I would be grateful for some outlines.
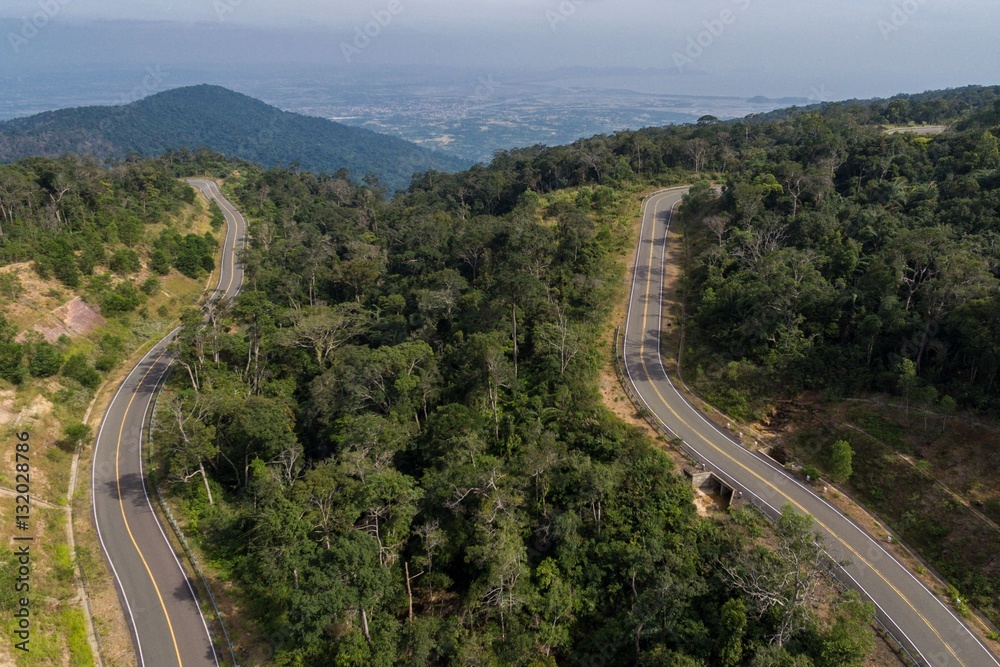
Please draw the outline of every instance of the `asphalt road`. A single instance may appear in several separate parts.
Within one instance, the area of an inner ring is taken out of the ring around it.
[[[172,361],[168,346],[176,334],[175,329],[149,351],[124,380],[106,411],[95,445],[92,484],[94,520],[100,542],[115,579],[119,595],[133,638],[138,664],[143,667],[180,666],[189,667],[218,666],[218,658],[204,617],[196,600],[194,590],[153,510],[150,489],[146,486],[141,450],[144,425],[154,397]],[[235,251],[244,241],[246,225],[240,213],[225,200],[214,182],[191,180],[191,184],[219,202],[228,222],[222,257],[219,283],[211,298],[236,295],[242,285],[243,273],[235,258]]]
[[[947,605],[934,595],[885,549],[884,545],[864,532],[854,522],[768,458],[742,447],[733,436],[709,421],[678,392],[667,373],[660,352],[660,333],[663,327],[662,300],[667,229],[685,190],[675,189],[652,195],[644,209],[623,350],[627,375],[634,388],[651,413],[675,436],[682,439],[689,452],[768,514],[776,517],[785,504],[790,503],[799,511],[812,516],[831,556],[838,561],[850,561],[837,576],[875,603],[881,621],[922,665],[936,667],[1000,667],[1000,663]]]

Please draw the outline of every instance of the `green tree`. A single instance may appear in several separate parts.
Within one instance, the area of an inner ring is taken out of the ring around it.
[[[74,451],[87,442],[90,441],[93,436],[92,430],[90,426],[82,423],[69,423],[63,429],[63,437],[62,442],[68,451]]]
[[[811,606],[817,602],[817,588],[823,574],[829,571],[831,563],[823,548],[822,541],[812,530],[812,518],[797,513],[790,504],[783,507],[777,526],[778,545],[773,551],[757,550],[746,550],[739,552],[722,564],[722,570],[732,586],[744,595],[756,613],[774,619],[770,637],[776,647],[782,647],[798,632],[814,623],[814,617]]]
[[[172,259],[168,251],[161,247],[155,247],[151,254],[150,261],[150,269],[160,275],[168,275],[172,264]]]
[[[130,248],[123,247],[115,250],[109,260],[108,265],[113,272],[119,275],[128,275],[136,273],[141,269],[141,262],[138,253]]]
[[[815,660],[816,667],[860,667],[866,663],[866,658],[874,651],[875,637],[871,627],[875,616],[875,609],[872,603],[862,601],[856,592],[850,591],[836,608],[834,621],[822,635],[821,649]]]
[[[214,231],[218,231],[226,221],[222,210],[216,201],[214,199],[209,202],[210,225]]]
[[[97,370],[93,367],[85,354],[79,352],[71,355],[67,358],[62,369],[62,375],[78,382],[85,387],[89,389],[94,389],[101,383],[101,377]]]
[[[720,634],[716,650],[720,664],[726,667],[736,667],[742,663],[744,652],[744,637],[748,623],[746,605],[742,600],[736,598],[728,600],[723,606],[720,615]]]
[[[24,294],[25,288],[23,282],[17,273],[9,272],[0,273],[0,296],[10,301],[16,301]]]
[[[160,288],[160,280],[155,276],[149,276],[142,284],[140,288],[143,294],[150,296],[156,295]]]
[[[17,333],[15,326],[8,321],[4,315],[0,314],[0,377],[14,384],[20,384],[27,378],[28,373],[23,361],[25,349],[23,345],[15,341]]]
[[[24,346],[11,340],[0,341],[0,377],[14,384],[20,384],[27,378],[28,374],[27,370],[23,362],[24,352]]]
[[[216,439],[216,427],[211,422],[212,416],[205,399],[196,396],[187,400],[179,396],[166,403],[157,424],[156,442],[166,461],[166,474],[171,483],[184,484],[196,477],[201,477],[209,504],[215,504],[204,463],[216,458],[220,451]]]
[[[835,482],[840,483],[846,482],[850,478],[853,473],[852,463],[853,455],[853,451],[850,444],[844,440],[838,440],[832,445],[829,457],[828,468],[831,477]]]
[[[215,245],[206,238],[192,233],[185,236],[180,243],[172,264],[184,275],[193,279],[213,270],[214,266],[213,250]]]
[[[47,342],[41,341],[34,346],[28,366],[28,371],[32,377],[41,378],[46,378],[57,374],[62,366],[63,360],[63,354],[61,350]]]
[[[906,414],[908,415],[911,401],[918,399],[921,388],[923,384],[917,374],[917,370],[916,363],[910,359],[903,359],[898,366],[898,376],[897,385],[900,392],[905,398]]]
[[[100,295],[99,299],[102,312],[107,315],[111,316],[133,311],[145,302],[146,296],[139,291],[132,282],[127,280],[119,283],[112,289],[104,290]]]

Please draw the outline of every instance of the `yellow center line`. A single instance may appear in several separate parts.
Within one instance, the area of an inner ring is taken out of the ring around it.
[[[139,381],[134,392],[129,400],[122,418],[117,440],[115,462],[115,473],[120,507],[123,520],[127,532],[149,576],[160,603],[165,616],[177,659],[178,665],[183,665],[179,648],[172,624],[161,593],[151,570],[140,548],[135,539],[126,516],[121,488],[120,464],[120,454],[125,424],[139,388],[162,357],[167,353],[165,348],[155,359]]]
[[[816,523],[824,529],[868,567],[908,605],[911,609],[927,626],[962,666],[966,665],[959,657],[948,642],[943,639],[936,629],[919,611],[908,598],[865,558],[828,526],[813,516],[801,505],[776,486],[734,458],[703,435],[699,430],[694,428],[677,413],[664,397],[649,373],[644,356],[646,336],[645,337],[648,309],[648,303],[652,281],[647,279],[645,288],[641,338],[639,352],[641,364],[646,378],[661,402],[677,420],[693,432],[706,444],[730,461],[771,489],[805,514],[811,516]],[[652,272],[652,262],[655,240],[656,222],[659,210],[659,199],[654,206],[647,272]],[[666,235],[663,246],[665,253]],[[656,341],[659,346],[659,333]]]
[[[232,251],[230,255],[230,276],[228,284],[226,288],[222,293],[220,297],[228,294],[235,277],[235,268],[236,248],[239,232],[237,222],[237,214],[230,210],[229,211],[228,202],[224,201],[220,190],[217,196],[213,191],[213,185],[217,191],[218,188],[213,181],[204,181],[207,187],[206,196],[209,200],[215,199],[225,214],[229,214],[234,220],[230,223],[227,218],[227,223],[232,231],[233,240],[232,243]],[[220,263],[220,279],[217,288],[221,287],[222,276]],[[223,254],[225,254],[225,240],[223,246]]]
[[[234,281],[235,271],[235,266],[236,246],[238,238],[238,226],[236,223],[237,219],[236,214],[224,207],[229,205],[221,199],[221,190],[218,197],[213,192],[212,195],[224,209],[232,216],[233,220],[231,224],[233,238],[232,245],[232,251],[230,254],[230,279],[225,291],[223,292],[223,296],[227,295]],[[211,193],[212,186],[210,184],[209,189]],[[223,251],[225,253],[225,241]],[[220,285],[221,283],[221,275],[220,277]]]
[[[126,514],[121,486],[120,462],[121,454],[121,447],[124,436],[124,429],[139,389],[160,360],[168,352],[166,347],[161,353],[152,361],[148,369],[139,380],[126,406],[119,430],[116,444],[115,467],[115,473],[117,490],[122,519],[130,539],[150,579],[164,614],[173,645],[178,665],[183,664],[175,632],[161,592],[149,565],[132,532]],[[233,237],[233,251],[230,255],[230,278],[224,294],[231,288],[235,277],[235,251],[238,233],[237,217],[230,210],[224,209],[234,218],[230,225]],[[216,198],[209,185],[209,196],[218,200],[222,204],[221,198]],[[225,253],[225,243],[222,251]]]

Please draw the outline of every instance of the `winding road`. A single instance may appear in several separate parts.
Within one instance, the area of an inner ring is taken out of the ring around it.
[[[688,453],[774,518],[788,502],[799,511],[812,516],[832,558],[849,563],[839,573],[840,578],[876,604],[879,618],[920,664],[929,667],[1000,667],[1000,663],[954,612],[887,551],[884,546],[829,503],[768,458],[744,448],[732,436],[705,418],[675,387],[660,355],[667,234],[675,211],[687,189],[679,188],[657,193],[645,201],[623,347],[627,378],[646,407],[672,434],[683,441]]]
[[[120,600],[133,638],[138,664],[142,667],[187,667],[218,666],[218,656],[192,586],[154,512],[143,469],[142,438],[154,397],[173,360],[168,347],[178,332],[175,328],[149,351],[123,381],[106,411],[95,444],[92,481],[94,520],[100,543],[115,580]],[[193,179],[188,182],[219,203],[227,221],[227,235],[224,242],[218,286],[209,300],[235,296],[242,285],[243,271],[236,261],[236,250],[244,242],[246,224],[241,214],[222,196],[214,182]]]

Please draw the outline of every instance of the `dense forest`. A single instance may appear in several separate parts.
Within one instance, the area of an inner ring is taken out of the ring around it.
[[[752,395],[759,390],[769,397],[779,385],[792,392],[807,388],[848,396],[865,390],[900,391],[911,398],[933,392],[973,409],[996,409],[1000,351],[994,331],[1000,320],[1000,247],[1000,142],[995,134],[1000,124],[999,103],[966,118],[952,131],[932,138],[909,133],[887,134],[821,115],[805,114],[777,124],[750,157],[728,166],[722,200],[715,203],[706,187],[693,193],[688,209],[702,212],[707,237],[689,277],[694,306],[693,318],[709,363],[722,360],[725,377],[738,378],[747,395],[728,397],[729,408],[746,413]]]
[[[829,567],[804,520],[788,512],[768,549],[758,545],[761,518],[744,511],[721,523],[696,516],[689,485],[657,446],[602,407],[596,375],[610,353],[599,343],[620,290],[635,214],[633,193],[670,174],[620,158],[620,173],[597,183],[519,189],[512,181],[566,155],[585,171],[572,151],[536,149],[457,176],[428,173],[389,203],[369,184],[292,170],[242,171],[227,186],[251,222],[251,246],[242,254],[248,280],[239,299],[187,317],[177,345],[179,367],[153,430],[160,479],[173,489],[209,556],[241,589],[278,665],[515,664],[859,665],[871,647],[870,608],[822,583]],[[179,173],[222,172],[226,167],[210,154],[167,156]]]
[[[345,168],[360,177],[375,173],[386,186],[394,190],[405,188],[413,172],[431,169],[452,170],[467,167],[469,163],[443,153],[432,151],[401,139],[315,117],[286,112],[255,99],[217,86],[201,85],[165,91],[124,106],[65,109],[0,123],[0,163],[37,155],[58,156],[68,152],[94,156],[102,160],[122,160],[133,154],[154,158],[167,151],[203,147],[267,166],[296,164],[310,171],[334,173]]]
[[[234,582],[276,665],[860,665],[872,647],[871,608],[827,585],[825,562],[804,520],[789,512],[771,529],[750,511],[706,520],[696,515],[687,483],[656,444],[602,407],[597,377],[610,352],[603,345],[633,239],[636,194],[655,186],[698,181],[685,205],[693,254],[683,290],[691,335],[687,375],[723,407],[743,417],[761,416],[773,399],[811,388],[840,396],[876,389],[952,409],[995,411],[1000,350],[991,329],[999,317],[997,236],[1000,88],[971,89],[863,103],[828,104],[759,117],[597,136],[568,146],[499,152],[491,164],[455,174],[425,172],[392,199],[376,179],[257,166],[198,149],[104,167],[82,158],[30,159],[0,169],[3,262],[33,260],[36,272],[85,288],[107,313],[141,308],[142,286],[128,277],[166,271],[205,272],[215,238],[144,232],[195,195],[175,177],[205,174],[227,178],[226,189],[251,222],[244,291],[236,300],[186,314],[176,347],[178,362],[153,432],[160,481],[170,489],[215,567]],[[952,128],[938,137],[886,133],[882,125],[945,122]],[[722,198],[711,195],[710,181],[722,183]],[[15,368],[33,362],[21,349]]]
[[[387,202],[376,185],[291,170],[243,171],[229,188],[252,221],[245,292],[234,302],[188,318],[178,348],[181,366],[155,435],[162,468],[215,562],[241,584],[279,664],[581,664],[858,665],[870,647],[866,609],[851,597],[839,598],[826,618],[815,615],[817,574],[830,566],[809,550],[807,523],[786,514],[769,549],[755,544],[755,519],[737,511],[727,528],[693,513],[690,492],[660,450],[605,411],[595,390],[603,351],[598,342],[619,292],[633,215],[626,194],[652,185],[715,178],[724,183],[721,200],[706,183],[694,187],[684,207],[707,239],[685,284],[694,340],[691,369],[725,407],[751,417],[767,397],[813,388],[839,393],[915,387],[980,410],[994,406],[997,344],[988,334],[997,306],[996,235],[999,90],[974,88],[960,92],[786,112],[780,116],[620,133],[559,147],[500,152],[491,164],[456,174],[418,174],[409,190]],[[810,585],[777,604],[747,581],[775,583],[796,566]],[[885,133],[881,125],[911,121],[953,121],[954,129],[938,137]],[[167,156],[177,173],[225,173],[226,165],[205,154]]]

